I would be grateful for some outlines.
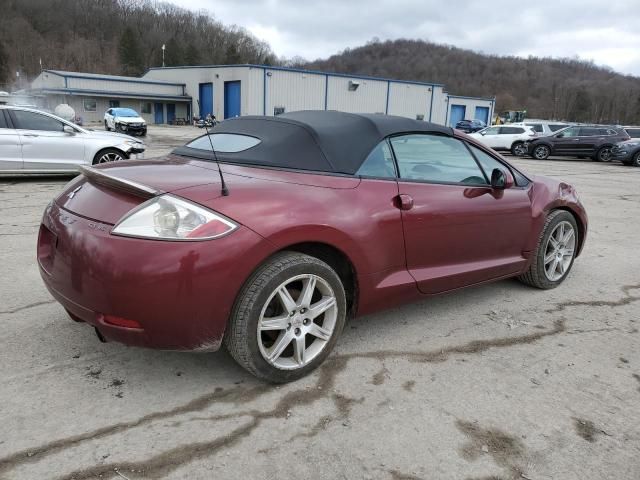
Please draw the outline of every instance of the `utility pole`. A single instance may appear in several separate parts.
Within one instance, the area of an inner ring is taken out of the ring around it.
[[[165,65],[165,51],[166,47],[164,43],[162,46],[162,66],[164,69]]]

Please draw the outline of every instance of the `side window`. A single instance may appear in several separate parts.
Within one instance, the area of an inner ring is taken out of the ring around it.
[[[635,129],[629,128],[630,129],[626,129],[627,134],[632,138],[640,138],[640,127],[639,129]]]
[[[18,110],[13,111],[19,129],[29,130],[52,131],[62,132],[64,125],[63,123],[51,117],[33,112]]]
[[[563,134],[564,137],[574,137],[579,135],[579,128],[577,127],[572,127],[564,130],[560,132],[557,132]]]
[[[580,128],[580,131],[579,136],[597,136],[601,135],[600,130],[601,129],[589,127],[582,127],[584,128]]]
[[[400,178],[404,179],[438,183],[487,184],[487,181],[478,165],[462,141],[450,137],[422,134],[413,134],[391,138],[391,143],[398,165]]]
[[[111,115],[112,115],[112,109],[108,109],[106,112],[106,114]]]
[[[566,127],[566,125],[558,124],[549,124],[548,126],[551,131],[554,132]]]
[[[500,130],[500,127],[489,127],[482,131],[487,135],[498,135]]]
[[[517,186],[526,186],[529,182],[524,176],[515,170],[511,169],[480,149],[472,145],[468,144],[468,145],[488,178],[491,178],[492,171],[496,168],[503,168],[509,170],[514,177],[515,182]]]
[[[387,142],[383,141],[375,147],[365,160],[355,175],[370,177],[387,178],[395,178],[396,176],[395,168],[391,152]]]
[[[542,124],[528,124],[526,125],[530,127],[536,132],[541,133],[544,131],[543,128]]]
[[[503,134],[514,134],[523,133],[523,131],[521,128],[513,127],[501,127],[501,129],[500,133]]]
[[[9,127],[5,118],[5,112],[1,110],[0,111],[0,128],[7,129],[5,128],[9,128]]]

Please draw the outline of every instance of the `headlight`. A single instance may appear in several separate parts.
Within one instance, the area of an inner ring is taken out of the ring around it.
[[[112,230],[112,234],[125,236],[164,240],[188,241],[212,239],[228,234],[238,228],[237,224],[223,216],[198,205],[171,195],[166,194],[147,201],[123,217]]]
[[[635,147],[639,145],[640,145],[640,142],[630,142],[632,143],[619,144],[618,147],[622,147],[621,148],[626,146],[631,147]]]

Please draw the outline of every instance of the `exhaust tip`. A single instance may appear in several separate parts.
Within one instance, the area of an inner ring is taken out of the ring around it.
[[[107,341],[105,337],[102,334],[97,327],[93,327],[95,328],[95,332],[98,338],[101,343],[107,343]]]

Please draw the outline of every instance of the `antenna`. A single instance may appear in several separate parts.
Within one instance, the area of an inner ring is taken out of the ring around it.
[[[221,192],[222,196],[229,196],[229,191],[226,185],[220,165],[213,143],[210,132],[209,131],[206,122],[201,119],[203,122],[204,127],[208,137],[214,158],[217,165],[220,178],[221,182]],[[199,100],[197,100],[198,105],[200,112],[201,109]]]

